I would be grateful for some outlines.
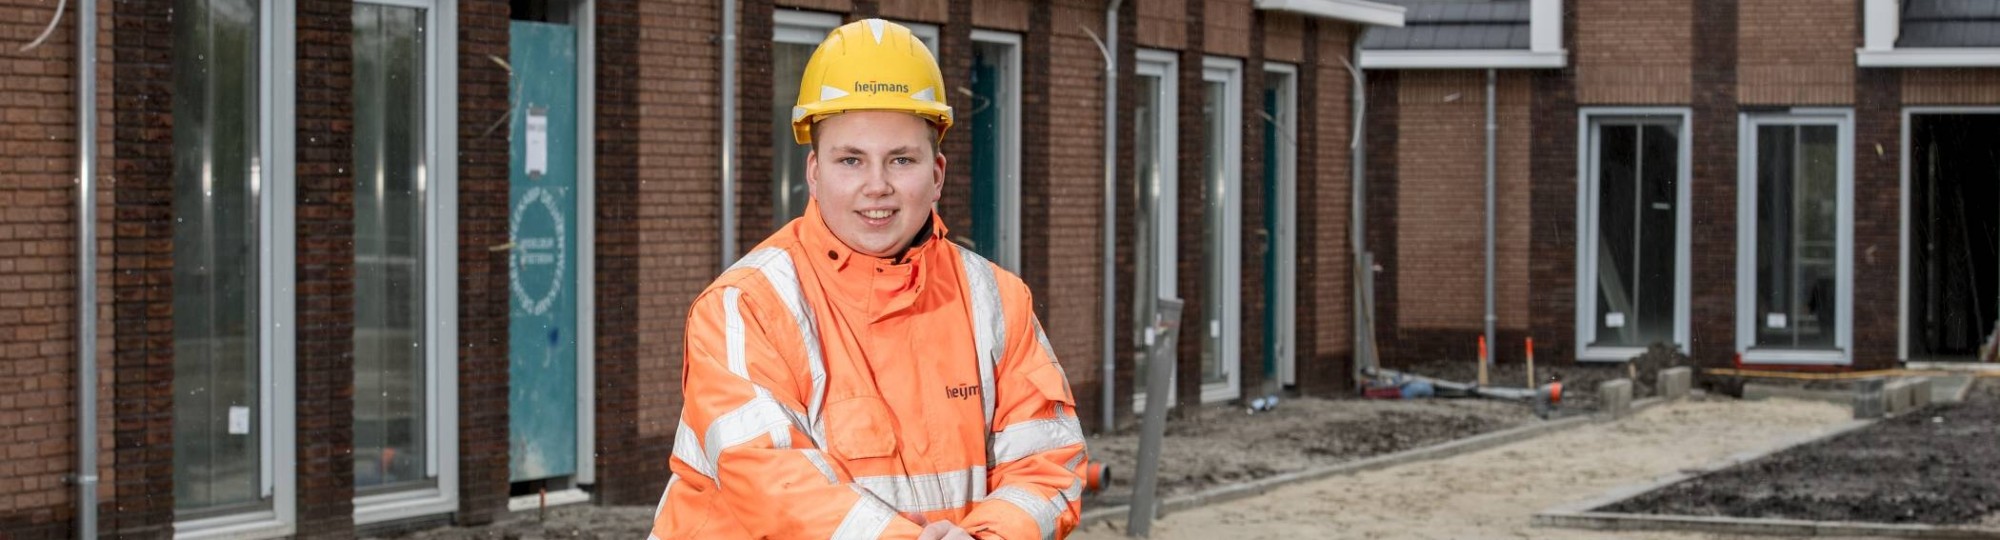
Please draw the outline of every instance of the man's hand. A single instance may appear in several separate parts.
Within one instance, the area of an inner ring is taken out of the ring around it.
[[[928,523],[926,518],[920,513],[909,513],[904,516],[917,524],[925,527],[920,533],[918,540],[976,540],[969,533],[949,521],[941,521],[933,523]]]

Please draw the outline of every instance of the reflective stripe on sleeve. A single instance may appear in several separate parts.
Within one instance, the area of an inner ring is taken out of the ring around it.
[[[1007,427],[993,438],[992,453],[996,464],[1004,464],[1048,451],[1084,443],[1079,422],[1074,416],[1064,415],[1056,417],[1019,422]]]
[[[854,484],[853,488],[860,496],[830,537],[834,540],[874,540],[880,537],[895,516],[894,510],[859,486]]]
[[[691,427],[683,421],[678,425],[672,455],[691,467],[705,477],[712,480],[716,478],[715,463],[704,450]]]
[[[1021,509],[1034,520],[1043,539],[1053,539],[1056,531],[1056,520],[1066,508],[1067,504],[1060,493],[1048,499],[1041,498],[1019,487],[1007,486],[994,491],[989,499],[1003,500]]]
[[[886,475],[854,478],[854,482],[879,498],[901,513],[914,512],[926,512],[964,507],[976,500],[984,489],[986,471],[983,466],[975,466],[964,470],[925,475]]]
[[[808,423],[802,425],[817,447],[826,447],[821,412],[826,389],[826,370],[814,314],[807,306],[796,268],[787,252],[778,248],[763,248],[755,251],[738,260],[730,269],[749,268],[757,270],[771,286],[794,320],[801,339],[812,381],[812,398],[806,403]]]
[[[981,383],[981,395],[987,430],[990,434],[995,420],[994,371],[1004,349],[1006,328],[1002,304],[995,275],[988,261],[971,250],[960,247],[960,252],[966,278],[967,293],[972,309],[972,323],[979,364]]]

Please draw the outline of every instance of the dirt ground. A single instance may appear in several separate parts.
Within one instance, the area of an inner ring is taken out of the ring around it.
[[[1602,382],[1622,378],[1633,378],[1633,399],[1656,396],[1653,385],[1659,371],[1671,367],[1693,365],[1692,361],[1671,348],[1656,346],[1643,354],[1625,363],[1580,363],[1558,366],[1538,365],[1536,371],[1537,382],[1546,383],[1551,374],[1560,376],[1564,385],[1563,414],[1568,415],[1588,413],[1597,409],[1597,387]],[[1477,362],[1467,360],[1434,360],[1399,366],[1386,366],[1390,369],[1421,376],[1463,383],[1477,382]],[[1523,388],[1527,386],[1526,366],[1522,363],[1501,363],[1488,368],[1488,385],[1496,387]]]
[[[1795,438],[1823,432],[1850,419],[1848,408],[1828,404],[1778,400],[1754,402],[1716,399],[1677,403],[1649,409],[1621,421],[1586,426],[1470,454],[1293,485],[1260,496],[1168,515],[1153,527],[1154,539],[1431,538],[1466,539],[1500,538],[1571,539],[1624,538],[1696,539],[1713,536],[1665,533],[1627,533],[1530,527],[1531,515],[1557,505],[1595,497],[1614,488],[1640,483],[1683,469],[1700,466],[1739,452],[1769,448]],[[1122,522],[1098,524],[1071,537],[1089,540],[1122,539]]]
[[[1159,484],[1162,495],[1169,496],[1420,447],[1536,421],[1527,405],[1480,399],[1371,400],[1334,400],[1301,398],[1282,400],[1274,410],[1249,415],[1244,408],[1222,405],[1204,407],[1196,418],[1170,421],[1164,440]],[[1087,505],[1117,505],[1128,501],[1137,458],[1138,438],[1135,428],[1132,432],[1088,438],[1087,445],[1093,459],[1111,466],[1113,482],[1102,495],[1085,499]]]
[[[2000,524],[2000,380],[1989,379],[1974,388],[1964,403],[1944,404],[1883,421],[1868,428],[1675,485],[1608,508],[1620,512],[1889,523],[1958,524]]]

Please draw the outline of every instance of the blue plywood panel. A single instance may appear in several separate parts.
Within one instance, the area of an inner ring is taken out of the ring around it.
[[[520,21],[511,22],[510,233],[513,247],[509,252],[510,308],[509,466],[512,482],[570,475],[576,471],[578,428],[576,324],[577,320],[578,246],[577,171],[576,35],[570,26]]]

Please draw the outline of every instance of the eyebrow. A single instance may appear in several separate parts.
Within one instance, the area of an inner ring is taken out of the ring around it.
[[[886,155],[893,156],[897,156],[912,155],[920,153],[918,147],[914,146],[901,146],[887,150]],[[865,155],[868,153],[859,148],[849,145],[841,145],[832,149],[833,153],[843,155]]]

